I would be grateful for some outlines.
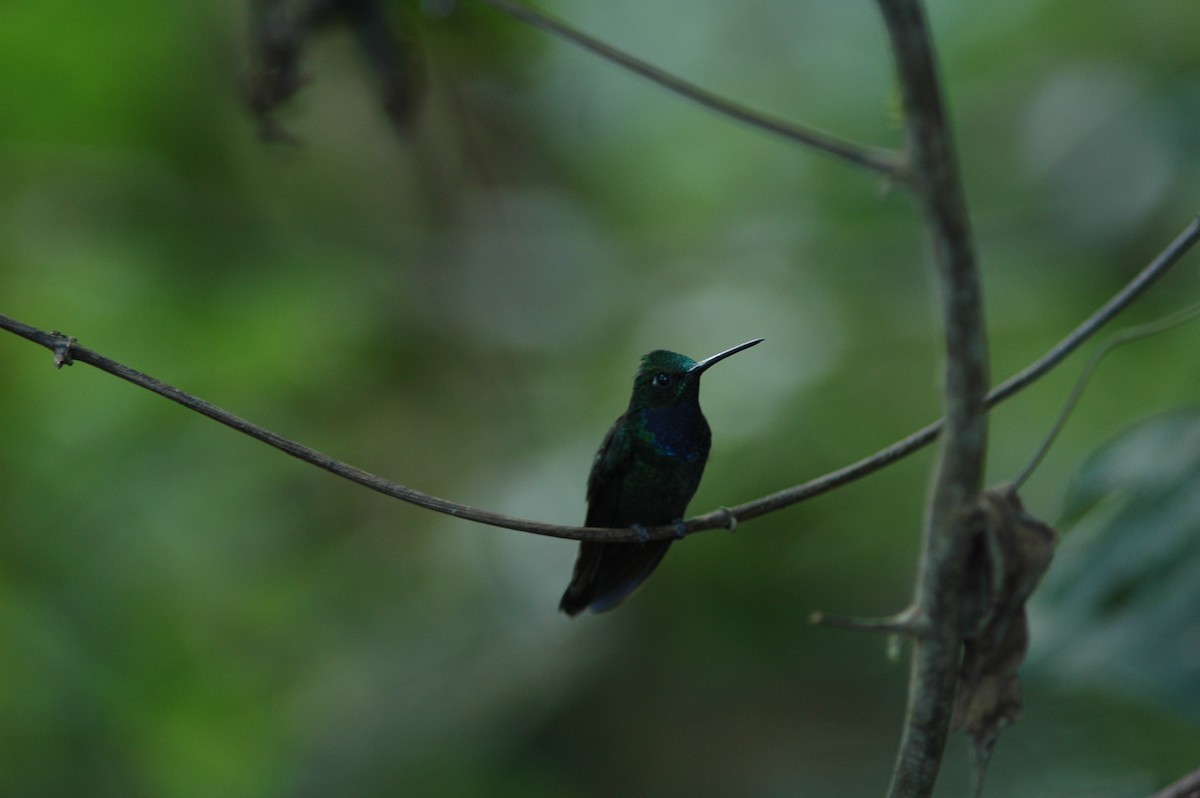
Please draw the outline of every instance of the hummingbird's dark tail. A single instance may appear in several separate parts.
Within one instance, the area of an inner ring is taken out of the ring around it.
[[[597,613],[613,609],[631,595],[655,569],[664,557],[672,541],[661,540],[644,543],[604,543],[582,542],[572,579],[560,602],[560,610],[573,617],[588,608]]]

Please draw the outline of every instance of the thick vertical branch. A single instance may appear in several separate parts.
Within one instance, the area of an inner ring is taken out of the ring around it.
[[[920,0],[878,0],[889,32],[903,93],[911,184],[930,234],[941,289],[946,346],[945,386],[946,422],[943,447],[929,507],[914,606],[916,625],[905,726],[889,794],[894,797],[927,796],[932,792],[950,724],[961,644],[959,604],[976,500],[982,485],[986,435],[987,350],[980,286],[963,191],[942,102],[930,36]]]

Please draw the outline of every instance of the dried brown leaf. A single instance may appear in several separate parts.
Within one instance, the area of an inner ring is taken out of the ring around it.
[[[971,629],[965,633],[953,725],[973,737],[980,771],[1002,729],[1019,719],[1023,706],[1017,671],[1027,652],[1028,632],[1025,603],[1049,566],[1057,540],[1055,529],[1026,513],[1014,488],[1004,487],[986,491],[981,500],[982,524],[968,576],[977,608]]]

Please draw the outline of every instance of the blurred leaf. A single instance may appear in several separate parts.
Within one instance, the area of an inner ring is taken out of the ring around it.
[[[247,78],[245,88],[249,104],[260,123],[260,133],[264,139],[294,141],[294,137],[279,124],[274,115],[277,107],[291,99],[309,78],[299,68],[310,36],[325,28],[341,25],[351,30],[379,85],[382,105],[398,132],[407,133],[413,124],[424,89],[424,65],[412,26],[404,18],[389,14],[382,0],[304,0],[296,4],[285,0],[257,0],[252,4],[253,16],[251,34],[254,65]]]
[[[1200,413],[1193,409],[1160,416],[1135,426],[1101,448],[1078,469],[1067,498],[1068,517],[1076,519],[1041,592],[1040,612],[1046,616],[1038,658],[1072,684],[1104,687],[1200,718],[1200,580]]]

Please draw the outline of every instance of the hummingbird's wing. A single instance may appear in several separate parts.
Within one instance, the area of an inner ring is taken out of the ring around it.
[[[620,503],[626,477],[633,467],[633,447],[630,433],[626,430],[625,419],[623,414],[610,428],[595,456],[587,485],[587,499],[588,509],[585,525],[599,527],[624,526],[634,522],[621,518]]]
[[[589,607],[597,613],[614,608],[632,594],[659,564],[670,545],[670,540],[641,543],[581,543],[571,582],[560,601],[560,609],[573,617]],[[634,446],[622,416],[610,429],[596,455],[588,482],[587,498],[588,508],[585,525],[596,527],[626,527],[639,521],[626,517],[629,508],[623,507],[622,496],[628,476],[634,465]]]

